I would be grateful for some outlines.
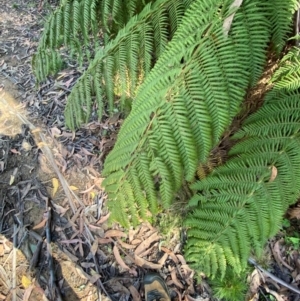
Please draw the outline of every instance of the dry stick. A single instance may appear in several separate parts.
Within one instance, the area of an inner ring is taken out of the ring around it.
[[[56,173],[60,181],[65,193],[67,197],[71,208],[74,215],[77,210],[72,198],[72,195],[80,205],[84,207],[84,205],[80,199],[77,196],[70,188],[70,187],[63,176],[60,172],[58,167],[54,159],[53,155],[51,151],[47,145],[46,139],[41,131],[39,131],[39,136],[43,143],[44,144],[42,148],[43,152],[51,165]],[[24,116],[18,112],[11,110],[10,112],[14,114],[16,116],[24,123],[28,125],[31,131],[36,130],[38,129]],[[9,104],[5,101],[4,97],[2,100],[6,102],[7,107],[9,107]]]
[[[45,235],[45,231],[44,229],[41,236],[36,233],[33,231],[29,231],[29,235],[36,238],[38,241],[35,252],[34,252],[32,257],[30,261],[30,265],[29,266],[31,271],[32,269],[36,267],[39,259],[39,255],[43,244],[44,242],[43,236]]]
[[[32,270],[37,266],[39,258],[39,256],[42,246],[44,242],[43,240],[41,241],[39,241],[36,247],[36,249],[30,261],[30,265],[29,266],[30,270]]]
[[[267,271],[257,264],[255,260],[253,258],[249,258],[248,261],[249,263],[253,265],[259,270],[267,276],[283,286],[300,295],[300,290],[290,285],[274,275]]]
[[[16,258],[17,240],[17,226],[15,223],[13,229],[14,229],[13,234],[14,232],[13,241],[13,251],[12,268],[12,301],[16,301],[17,300],[16,289]]]
[[[47,249],[48,257],[49,268],[50,280],[50,294],[51,294],[53,290],[52,289],[57,293],[57,297],[58,301],[62,301],[62,298],[59,290],[56,284],[56,280],[54,268],[52,253],[51,244],[51,233],[50,229],[51,219],[51,207],[48,207],[47,210],[47,221],[45,230],[46,234]],[[53,296],[50,298],[54,300]]]

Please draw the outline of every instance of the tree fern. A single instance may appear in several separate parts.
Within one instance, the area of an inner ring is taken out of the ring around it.
[[[58,8],[52,13],[47,21],[41,38],[39,44],[37,52],[34,57],[33,68],[38,81],[43,81],[49,74],[54,74],[59,70],[61,58],[59,52],[60,47],[64,46],[81,62],[86,57],[90,57],[90,47],[98,47],[101,40],[99,36],[104,35],[105,45],[111,39],[115,37],[119,30],[128,22],[131,17],[140,12],[143,8],[151,0],[131,0],[127,1],[117,0],[67,0],[61,2]],[[50,65],[48,69],[42,68],[46,64]]]
[[[198,193],[189,201],[192,211],[185,222],[188,228],[188,242],[186,248],[186,256],[196,269],[204,271],[207,275],[214,276],[218,273],[223,277],[229,264],[237,274],[245,268],[251,250],[254,249],[259,254],[266,240],[277,232],[281,223],[282,217],[288,206],[296,201],[300,191],[300,112],[299,91],[300,83],[292,88],[282,87],[282,82],[286,81],[290,75],[285,66],[283,70],[278,71],[282,76],[266,97],[264,106],[255,114],[249,117],[233,139],[242,139],[231,150],[229,154],[230,158],[225,165],[215,169],[211,174],[200,182],[195,183],[192,187]],[[290,64],[290,70],[299,70],[299,56],[293,58]]]
[[[65,113],[67,125],[71,128],[78,126],[83,122],[78,117],[77,104],[76,102],[82,90],[84,90],[88,78],[98,78],[98,81],[91,80],[92,89],[89,98],[96,96],[96,100],[98,105],[98,116],[101,117],[104,107],[104,103],[103,99],[107,100],[109,113],[113,112],[115,100],[121,103],[121,108],[124,108],[125,102],[134,98],[137,88],[151,69],[154,63],[164,50],[168,42],[172,37],[186,10],[190,4],[188,0],[158,0],[154,3],[150,3],[143,9],[141,13],[134,17],[129,21],[124,29],[120,30],[116,38],[106,45],[105,49],[99,49],[89,67],[74,87],[68,99]],[[95,94],[98,85],[104,94]],[[87,113],[86,119],[90,117]]]
[[[130,114],[125,121],[120,131],[116,145],[107,158],[103,173],[108,177],[104,184],[109,193],[111,206],[119,202],[119,196],[124,196],[124,183],[130,183],[136,198],[138,193],[133,185],[128,179],[128,173],[141,164],[141,160],[147,159],[142,172],[159,187],[158,207],[168,208],[183,180],[192,181],[199,162],[205,162],[209,152],[216,143],[238,110],[248,86],[255,83],[260,75],[266,59],[265,54],[268,43],[272,35],[272,28],[269,22],[270,14],[273,10],[268,1],[244,1],[236,13],[228,37],[223,36],[223,22],[232,12],[227,11],[233,1],[204,1],[198,0],[193,3],[184,16],[180,25],[173,38],[139,89]],[[138,189],[139,193],[143,192],[147,202],[143,207],[149,206],[150,201],[149,197],[153,198],[153,183],[140,181]],[[130,196],[125,195],[127,213]],[[113,211],[113,217],[118,221],[118,212]],[[153,207],[152,214],[156,213],[157,207]]]

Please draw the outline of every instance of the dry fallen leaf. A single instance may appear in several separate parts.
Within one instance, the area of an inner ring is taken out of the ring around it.
[[[31,131],[32,134],[41,132],[41,128],[36,128],[32,130]]]
[[[97,251],[98,247],[98,240],[95,239],[92,245],[90,250],[93,255],[95,255]]]
[[[131,249],[136,248],[136,245],[131,245],[124,242],[120,239],[117,239],[118,243],[124,248],[127,249]]]
[[[167,259],[169,255],[167,253],[163,253],[165,254],[159,259],[158,263],[162,265],[164,265],[166,260],[167,260]]]
[[[87,189],[83,191],[78,192],[81,194],[84,194],[91,191],[94,187],[96,185],[93,185]]]
[[[66,208],[65,208],[52,202],[53,207],[54,207],[56,212],[61,216],[63,216],[69,209],[68,205]]]
[[[158,232],[156,232],[154,233],[140,244],[136,249],[135,252],[136,255],[138,255],[142,253],[154,242],[159,240],[160,239],[160,235],[159,237]]]
[[[123,269],[130,270],[130,269],[125,263],[121,257],[118,249],[116,245],[115,245],[113,249],[113,251],[115,258],[118,263]]]
[[[129,288],[129,290],[132,296],[133,300],[134,301],[140,301],[142,300],[140,295],[136,288],[132,285],[130,285]]]
[[[23,275],[21,281],[22,284],[25,289],[29,287],[32,283],[31,281],[27,276]]]
[[[21,155],[21,153],[15,149],[11,149],[10,151],[15,154],[17,154]]]
[[[293,268],[285,262],[281,255],[280,246],[282,240],[277,240],[272,249],[272,252],[275,259],[279,266],[280,268],[282,264],[283,265],[289,269],[291,271],[293,271]]]
[[[93,284],[100,278],[102,277],[98,274],[96,272],[95,274],[91,276],[87,274],[86,273],[88,280],[89,278],[89,281]]]
[[[121,294],[129,297],[130,295],[130,291],[123,285],[119,281],[115,279],[112,279],[107,282],[107,285],[115,292],[121,293]],[[128,298],[124,299],[127,300],[128,300]],[[120,300],[124,300],[123,298]]]
[[[271,290],[266,286],[268,285],[264,285],[264,287],[267,293],[271,294],[272,295],[276,298],[277,301],[285,301],[285,298],[284,300],[280,294],[275,291]]]
[[[40,223],[36,225],[32,228],[33,230],[43,228],[45,225],[48,219],[47,217],[43,219]]]
[[[171,271],[171,268],[169,268],[171,275],[172,280],[174,284],[178,287],[182,289],[184,289],[184,287],[181,283],[177,278],[176,272],[176,268],[173,268]]]
[[[28,301],[32,292],[32,291],[35,287],[32,283],[24,292],[23,298],[22,301]]]
[[[110,215],[110,213],[109,213],[106,215],[101,217],[99,221],[97,221],[97,224],[101,224],[108,220],[108,219]]]
[[[42,142],[41,142],[37,143],[38,150],[39,149],[40,149],[48,145],[46,144],[48,143]]]
[[[299,204],[297,207],[289,209],[288,212],[289,215],[291,219],[296,218],[296,219],[300,219],[300,209]]]
[[[72,76],[71,78],[64,83],[64,84],[68,89],[70,85],[74,79]]]
[[[26,151],[30,151],[32,148],[31,144],[29,143],[25,140],[23,140],[22,144],[22,148]]]
[[[176,288],[171,289],[176,292],[178,297],[176,300],[181,301],[182,301],[182,297],[181,292]]]
[[[141,267],[146,268],[157,270],[160,270],[162,267],[162,265],[157,263],[150,262],[136,255],[134,256],[135,262],[135,264]]]
[[[61,135],[61,130],[56,127],[52,127],[54,128],[50,128],[51,135],[53,138],[60,137]]]
[[[12,174],[10,177],[9,185],[12,185],[14,182],[15,178]]]
[[[170,250],[164,247],[161,247],[161,250],[168,254],[177,265],[179,262],[175,254]]]
[[[79,188],[75,186],[71,186],[73,185],[69,186],[69,188],[73,191],[80,189]]]
[[[54,197],[57,191],[59,186],[59,182],[57,178],[52,178],[52,183],[53,187],[52,192],[52,197]]]
[[[124,237],[126,238],[127,236],[128,235],[123,232],[119,230],[109,230],[107,231],[106,231],[104,236],[105,238],[114,237]]]
[[[253,299],[258,292],[262,281],[261,282],[261,278],[259,273],[256,268],[252,273],[250,277],[250,292],[252,299]]]
[[[130,241],[132,245],[137,245],[141,243],[143,241],[140,239],[132,239],[134,240]]]
[[[90,262],[81,262],[80,265],[84,268],[92,268],[96,265],[94,263]]]
[[[107,244],[113,242],[113,240],[112,239],[104,238],[98,238],[98,243],[103,244]]]
[[[179,260],[181,263],[181,264],[185,265],[186,263],[185,259],[184,258],[181,254],[176,254],[176,256]]]

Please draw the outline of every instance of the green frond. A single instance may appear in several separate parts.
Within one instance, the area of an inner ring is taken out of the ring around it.
[[[156,59],[161,55],[176,29],[174,28],[175,24],[180,24],[182,18],[187,8],[188,2],[183,0],[158,0],[145,6],[141,13],[130,19],[124,28],[120,30],[117,36],[106,45],[104,49],[99,49],[96,54],[87,71],[81,77],[76,84],[68,98],[68,107],[75,106],[74,102],[81,85],[84,85],[84,77],[89,76],[94,76],[96,71],[104,78],[102,80],[104,83],[102,90],[105,94],[101,96],[97,95],[97,101],[103,103],[103,99],[107,100],[108,104],[108,112],[112,113],[119,100],[121,109],[123,109],[126,100],[135,98],[137,90],[141,83],[150,71]],[[77,126],[81,126],[77,119],[71,122]],[[112,3],[107,3],[110,12]],[[170,7],[172,7],[172,15],[169,14]],[[71,116],[67,116],[66,120],[70,120]],[[71,110],[67,109],[66,115]],[[174,23],[170,28],[170,24],[173,22]],[[72,126],[68,122],[67,126]],[[97,89],[93,87],[92,91]]]
[[[299,1],[295,0],[284,1],[278,0],[273,0],[270,4],[272,8],[270,19],[273,25],[272,34],[272,42],[277,55],[279,55],[283,48],[286,43],[288,37],[293,34],[293,26],[292,24],[294,12],[299,8]]]
[[[248,258],[252,249],[259,255],[266,241],[279,230],[283,215],[288,207],[296,201],[300,192],[300,119],[299,92],[300,84],[290,86],[282,85],[281,81],[285,81],[287,77],[283,76],[274,81],[273,90],[266,95],[263,107],[256,113],[247,118],[242,127],[232,139],[241,139],[229,152],[229,159],[224,165],[217,168],[203,180],[192,185],[196,193],[189,203],[191,211],[187,218],[185,223],[188,228],[188,242],[186,246],[186,257],[195,268],[214,278],[219,273],[223,278],[228,265],[238,274],[246,267]],[[291,72],[300,67],[296,52],[291,52],[283,61],[289,59]],[[277,74],[289,74],[287,66],[283,65],[283,69],[279,69]]]
[[[299,86],[300,82],[300,73],[299,69],[300,61],[300,55],[299,48],[294,47],[290,50],[287,55],[284,56],[279,65],[279,69],[275,73],[272,78],[272,82],[276,84],[276,88],[273,93],[277,93],[283,90],[289,91],[294,90]]]
[[[232,269],[228,268],[226,271],[225,277],[222,279],[215,279],[210,282],[212,284],[214,296],[217,300],[230,301],[238,301],[245,300],[246,298],[246,294],[249,288],[246,280],[247,276],[248,273],[244,273],[244,274],[240,276],[236,275]]]
[[[55,74],[60,70],[63,64],[62,58],[61,58],[60,54],[50,49],[43,51],[41,51],[33,56],[32,62],[35,66],[35,75],[38,81],[42,81],[44,78],[44,74],[54,75]]]
[[[47,70],[42,71],[38,68],[42,63],[40,60],[40,53],[45,52],[49,49],[49,55],[53,55],[52,60],[54,65],[58,65],[55,59],[59,54],[61,47],[67,50],[81,62],[90,57],[90,46],[99,46],[99,35],[104,31],[104,39],[106,44],[117,35],[118,31],[123,28],[132,16],[139,13],[150,0],[143,1],[137,0],[128,1],[127,5],[123,0],[69,0],[61,2],[59,6],[50,16],[46,23],[38,48],[33,69],[39,81],[44,80],[55,69],[51,66],[48,74]]]
[[[113,150],[107,157],[103,174],[112,180],[115,172],[121,169],[125,172],[123,179],[114,182],[114,189],[113,196],[116,200],[123,190],[123,181],[127,181],[127,176],[131,169],[139,165],[140,154],[146,152],[151,166],[157,166],[159,161],[161,170],[156,169],[150,180],[156,184],[154,194],[157,200],[165,199],[171,195],[171,187],[168,179],[173,178],[175,167],[181,178],[175,178],[178,185],[184,181],[193,181],[196,170],[199,162],[205,162],[211,149],[215,146],[237,112],[245,94],[247,87],[254,84],[260,76],[266,60],[266,49],[271,37],[271,26],[266,3],[261,1],[245,1],[235,14],[230,32],[226,38],[223,32],[223,24],[228,16],[227,12],[232,2],[215,0],[205,1],[198,0],[193,2],[183,17],[180,25],[173,38],[139,89],[135,98],[130,115],[126,119],[119,133],[118,139]],[[162,121],[165,129],[170,128],[161,140]],[[160,138],[159,146],[155,149],[154,144]],[[173,194],[178,188],[177,183],[173,188]],[[104,182],[105,187],[109,189],[109,185]],[[252,190],[252,183],[247,184]],[[169,199],[166,204],[172,204]],[[160,209],[161,204],[157,201]]]

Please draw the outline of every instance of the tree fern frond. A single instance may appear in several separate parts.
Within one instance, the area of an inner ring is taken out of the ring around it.
[[[42,81],[44,78],[44,74],[49,74],[53,75],[57,73],[60,70],[63,63],[62,59],[59,53],[56,52],[49,49],[45,51],[40,51],[40,52],[33,56],[32,62],[35,66],[35,75],[38,81]]]
[[[266,96],[266,101],[260,110],[248,118],[233,139],[242,139],[229,152],[230,159],[224,165],[217,168],[209,175],[201,181],[194,184],[192,188],[197,192],[190,202],[191,211],[185,223],[188,228],[188,243],[186,247],[186,256],[195,268],[204,272],[213,277],[220,273],[222,278],[226,271],[226,265],[231,265],[235,272],[240,273],[245,267],[252,248],[259,254],[262,247],[268,238],[275,234],[281,224],[282,217],[286,209],[297,200],[300,192],[300,120],[299,91],[300,85],[287,88],[280,83],[287,79],[278,77],[273,88]],[[296,66],[300,66],[299,61],[294,58],[295,52],[288,54],[291,71],[296,70]],[[285,64],[278,74],[289,73]],[[221,256],[216,258],[215,254]]]
[[[98,46],[99,44],[97,35],[103,30],[106,44],[117,35],[118,31],[127,23],[132,16],[139,13],[150,0],[140,1],[131,1],[129,6],[125,5],[123,0],[69,0],[61,2],[59,6],[50,16],[45,26],[38,48],[36,55],[35,63],[33,67],[35,74],[39,74],[38,80],[44,80],[50,73],[42,73],[38,66],[43,63],[39,61],[40,56],[40,52],[44,52],[50,50],[49,54],[53,55],[52,59],[57,66],[56,59],[60,49],[63,45],[71,54],[75,55],[81,61],[86,58],[89,58],[89,49],[93,43]]]
[[[291,0],[286,2],[279,0],[275,0],[270,3],[272,8],[271,15],[270,15],[273,26],[272,35],[272,41],[277,55],[279,55],[285,44],[288,37],[288,35],[292,33],[292,27],[293,15],[295,11],[299,8],[299,1],[295,0]]]
[[[123,179],[114,182],[114,198],[118,199],[118,195],[123,191],[122,183],[127,180],[127,173],[139,163],[141,153],[147,152],[150,163],[160,159],[170,175],[174,173],[168,162],[175,162],[177,168],[187,181],[192,181],[198,165],[199,161],[204,162],[213,146],[217,143],[226,128],[238,110],[239,106],[243,99],[246,88],[258,78],[266,60],[265,53],[271,33],[271,27],[268,19],[269,13],[265,8],[265,3],[261,1],[244,1],[240,9],[236,12],[231,29],[227,38],[223,32],[223,24],[232,1],[220,1],[216,0],[204,1],[199,0],[194,2],[185,14],[180,25],[173,38],[139,89],[130,114],[125,121],[119,133],[118,139],[113,150],[107,157],[103,173],[113,183],[114,173],[121,169],[125,172]],[[154,149],[151,145],[151,140],[161,129],[157,120],[163,120],[172,130],[168,138],[176,143],[172,147],[176,152],[168,150],[168,144],[164,148]],[[158,200],[162,199],[162,188],[166,192],[165,176],[156,170],[155,176],[150,177],[158,184],[159,192]],[[108,189],[110,185],[104,181],[104,184]],[[170,158],[166,158],[167,154],[166,149]],[[180,157],[174,156],[177,152]],[[249,26],[248,22],[254,23]]]
[[[145,6],[141,13],[134,17],[127,23],[125,28],[120,30],[116,38],[106,45],[105,49],[100,49],[96,54],[95,58],[89,67],[76,84],[68,99],[66,114],[72,110],[68,108],[76,105],[72,102],[74,102],[80,86],[84,84],[84,76],[94,76],[97,68],[98,72],[100,66],[103,79],[101,80],[100,85],[104,84],[101,91],[106,91],[105,95],[101,96],[97,95],[97,101],[103,103],[103,98],[108,100],[109,106],[109,113],[113,112],[114,107],[113,103],[115,98],[120,99],[122,109],[126,99],[130,99],[134,98],[138,87],[145,77],[150,71],[156,58],[162,53],[172,36],[169,26],[172,17],[172,22],[179,24],[184,13],[188,7],[183,4],[187,2],[183,0],[159,0]],[[174,15],[168,16],[168,10],[171,5],[178,10]],[[76,120],[71,123],[80,126],[79,122]],[[70,120],[70,115],[66,119]],[[107,63],[110,66],[106,67]],[[111,68],[112,64],[115,67]]]
[[[276,89],[274,89],[273,93],[277,93],[277,91],[288,90],[286,91],[295,90],[300,84],[300,73],[299,69],[300,63],[300,55],[299,48],[294,47],[290,50],[287,55],[286,54],[279,64],[279,68],[275,73],[272,78],[271,82],[276,83]]]

